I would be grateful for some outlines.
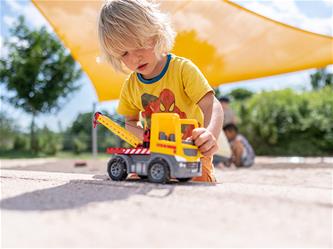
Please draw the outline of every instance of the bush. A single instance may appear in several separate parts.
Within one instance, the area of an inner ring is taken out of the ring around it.
[[[327,87],[315,92],[311,92],[297,93],[290,89],[268,92],[264,92],[257,94],[243,102],[234,102],[233,105],[241,121],[239,125],[240,131],[250,140],[258,155],[293,155],[310,156],[333,155],[333,90]]]
[[[88,146],[87,139],[88,141],[88,137],[85,133],[81,132],[80,134],[73,139],[73,151],[75,154],[79,154],[83,152],[87,151]]]
[[[14,145],[15,141],[15,135],[17,132],[17,128],[14,121],[10,116],[9,114],[2,111],[0,113],[0,150],[3,151],[7,151],[12,149]]]
[[[38,151],[46,155],[56,155],[62,148],[61,138],[60,135],[51,131],[46,127],[42,129],[37,131],[37,135],[38,139],[37,138]]]
[[[17,151],[26,151],[28,149],[29,145],[29,137],[27,135],[23,134],[16,134],[14,138],[14,142],[13,149]]]

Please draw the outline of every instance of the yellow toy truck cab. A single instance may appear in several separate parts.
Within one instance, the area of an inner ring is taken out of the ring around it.
[[[192,125],[195,128],[199,127],[197,121],[193,119],[180,119],[178,114],[174,113],[157,113],[152,115],[151,135],[150,144],[150,152],[152,153],[168,155],[174,156],[183,161],[188,162],[195,162],[200,159],[200,155],[197,147],[193,145],[192,141],[183,140],[182,137],[183,137],[182,128]]]

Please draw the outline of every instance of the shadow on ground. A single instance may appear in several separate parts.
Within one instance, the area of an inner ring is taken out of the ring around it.
[[[189,182],[185,183],[171,182],[168,184],[155,184],[149,183],[143,180],[128,180],[124,182],[113,182],[103,175],[95,175],[93,180],[72,180],[62,185],[50,188],[30,192],[18,195],[18,196],[7,198],[0,201],[0,208],[2,209],[26,211],[44,211],[70,209],[81,207],[90,203],[109,202],[124,200],[133,195],[144,195],[153,198],[164,198],[172,194],[177,185],[186,186],[200,185],[203,186],[214,186],[214,184],[196,183]]]

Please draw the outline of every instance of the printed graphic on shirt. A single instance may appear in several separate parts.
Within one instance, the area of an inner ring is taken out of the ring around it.
[[[141,100],[144,110],[145,111],[141,112],[143,118],[146,120],[148,127],[150,127],[151,117],[152,113],[164,113],[162,112],[171,113],[177,113],[180,117],[181,118],[187,118],[187,117],[186,113],[181,110],[180,109],[176,104],[175,96],[173,92],[166,88],[164,89],[163,89],[158,97],[155,96],[150,94],[146,94],[146,93],[141,96]],[[193,128],[194,127],[182,127],[183,137],[189,137]]]

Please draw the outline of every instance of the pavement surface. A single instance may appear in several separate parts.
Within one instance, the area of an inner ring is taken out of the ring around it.
[[[332,188],[333,164],[329,162],[303,163],[282,163],[259,160],[254,167],[247,169],[216,169],[219,184],[185,183],[172,183],[164,185],[153,184],[140,180],[130,180],[123,182],[111,182],[105,174],[106,160],[86,160],[86,166],[76,167],[74,160],[59,160],[52,158],[40,160],[1,160],[1,198],[0,202],[1,222],[1,247],[8,247],[192,247],[332,247],[332,221],[333,193]]]

